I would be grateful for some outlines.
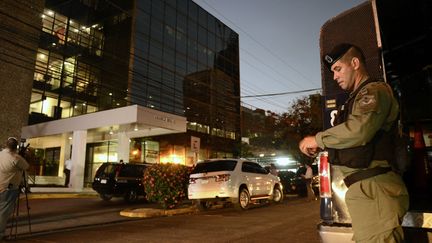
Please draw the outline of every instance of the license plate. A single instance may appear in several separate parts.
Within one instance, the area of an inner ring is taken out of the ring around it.
[[[208,180],[201,180],[201,184],[208,184]]]
[[[107,180],[105,179],[101,179],[101,184],[106,184],[107,182]]]

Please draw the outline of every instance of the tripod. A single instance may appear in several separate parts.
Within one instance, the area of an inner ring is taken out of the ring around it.
[[[9,235],[9,239],[15,239],[17,238],[18,230],[18,222],[20,207],[20,194],[23,193],[25,194],[26,205],[27,213],[27,218],[29,230],[29,233],[31,233],[31,224],[30,209],[28,199],[28,193],[29,191],[27,186],[26,174],[24,170],[23,173],[23,183],[20,185],[18,195],[16,199],[13,216],[13,219]]]

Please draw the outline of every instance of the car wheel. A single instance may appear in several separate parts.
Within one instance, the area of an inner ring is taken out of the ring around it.
[[[195,199],[194,203],[200,212],[201,211],[205,211],[209,209],[211,205],[210,204],[208,201],[204,200],[198,200],[200,199],[196,200]]]
[[[283,200],[283,194],[282,190],[278,187],[275,187],[273,190],[273,202],[278,203],[282,202]]]
[[[138,194],[136,190],[134,189],[132,189],[128,191],[124,197],[125,201],[130,203],[135,202],[138,200]]]
[[[238,200],[235,204],[236,208],[239,209],[244,210],[248,209],[248,208],[250,204],[250,196],[248,190],[245,188],[241,188],[239,192],[239,195]]]
[[[112,198],[113,197],[112,194],[100,194],[100,198],[105,201],[110,201]]]

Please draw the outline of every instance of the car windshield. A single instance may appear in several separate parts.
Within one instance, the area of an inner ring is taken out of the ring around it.
[[[98,176],[104,177],[114,175],[115,171],[116,165],[112,164],[102,164],[99,168],[96,174]]]
[[[233,160],[222,160],[218,161],[214,161],[204,162],[198,163],[192,172],[192,174],[199,173],[203,173],[219,171],[232,171],[234,170],[237,163],[237,161]]]

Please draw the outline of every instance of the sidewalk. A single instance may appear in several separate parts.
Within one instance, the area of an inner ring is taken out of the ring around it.
[[[131,204],[124,204],[121,198],[106,202],[100,199],[96,193],[86,192],[76,193],[78,192],[51,192],[33,192],[27,194],[30,217],[28,217],[27,205],[25,195],[21,193],[20,207],[16,225],[13,229],[12,236],[16,235],[16,238],[22,239],[35,235],[39,235],[61,231],[66,231],[78,228],[128,221],[141,220],[142,218],[159,217],[181,214],[195,213],[196,209],[189,201],[185,202],[181,207],[175,209],[165,210],[161,209],[157,204],[143,202]],[[5,233],[10,234],[10,227]]]
[[[98,194],[97,193],[87,192],[32,192],[27,194],[28,199],[52,199],[65,198],[63,199],[72,198],[98,198]],[[21,195],[21,198],[24,199],[25,195]]]

